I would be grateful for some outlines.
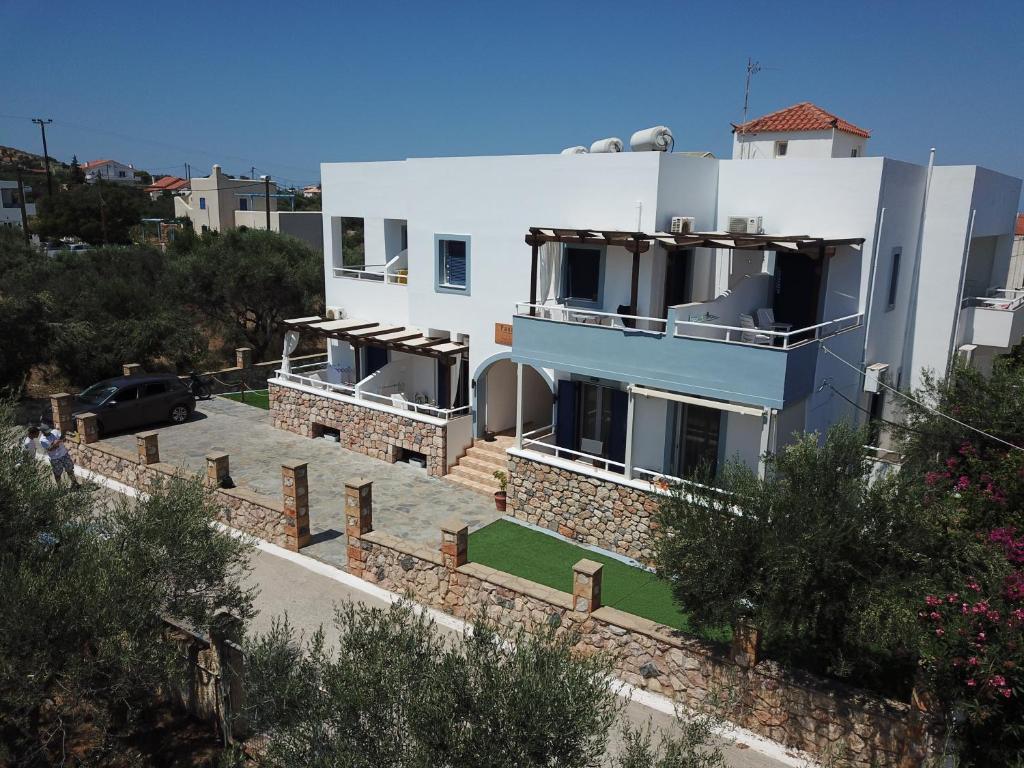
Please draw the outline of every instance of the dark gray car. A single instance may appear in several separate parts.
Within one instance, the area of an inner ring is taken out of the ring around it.
[[[187,420],[195,408],[194,398],[186,386],[177,376],[170,374],[147,375],[118,377],[97,382],[76,396],[73,408],[73,415],[88,412],[96,413],[101,433],[106,434],[164,422],[179,424]]]

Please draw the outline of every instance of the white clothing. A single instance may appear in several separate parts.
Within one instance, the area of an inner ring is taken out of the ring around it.
[[[40,443],[51,463],[69,456],[69,452],[61,441],[62,437],[60,430],[52,430],[51,432],[43,434],[40,439]]]

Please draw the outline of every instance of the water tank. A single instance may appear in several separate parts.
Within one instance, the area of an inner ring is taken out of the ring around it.
[[[624,149],[622,140],[616,137],[601,139],[596,141],[591,144],[590,149],[590,153],[611,153],[620,152]]]
[[[671,130],[665,126],[656,126],[635,132],[630,138],[630,146],[632,151],[669,151],[674,145],[674,139]]]
[[[587,154],[588,150],[586,146],[578,145],[580,146],[575,146],[564,149],[559,153],[562,155],[576,155]]]

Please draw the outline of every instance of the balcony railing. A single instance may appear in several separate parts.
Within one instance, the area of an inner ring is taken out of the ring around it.
[[[402,251],[384,264],[372,264],[368,265],[333,267],[334,277],[384,283],[391,285],[406,285],[408,281],[408,268],[400,266],[407,257],[407,251]]]
[[[984,297],[965,297],[962,302],[961,308],[976,307],[998,310],[1013,311],[1024,305],[1024,289],[1013,289],[997,288],[990,291],[992,295]]]

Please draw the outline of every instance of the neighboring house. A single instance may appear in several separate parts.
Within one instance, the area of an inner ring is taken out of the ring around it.
[[[304,188],[302,193],[304,198],[313,198],[321,196],[321,187],[320,183],[315,185],[309,185]]]
[[[323,237],[322,214],[318,211],[272,211],[270,225],[272,231],[298,238],[319,253],[323,253]],[[251,229],[266,229],[266,212],[262,210],[235,210],[234,215],[234,227],[244,226]]]
[[[22,226],[21,208],[17,181],[10,181],[0,180],[0,226]],[[26,203],[26,216],[36,216],[36,208],[34,203]],[[24,187],[26,195],[33,190],[29,185]]]
[[[135,184],[139,183],[133,166],[129,164],[124,164],[114,160],[104,159],[88,161],[80,166],[88,183],[94,183],[99,180],[116,183]]]
[[[943,374],[958,349],[983,366],[1022,340],[1024,305],[1005,291],[1021,180],[975,166],[942,166],[928,167],[880,157],[832,158],[835,144],[824,154],[770,163],[649,151],[591,154],[434,158],[322,164],[327,318],[298,318],[292,328],[327,339],[328,365],[283,373],[270,384],[273,423],[308,435],[339,434],[342,444],[391,461],[409,457],[482,491],[495,467],[507,470],[512,514],[633,556],[650,518],[648,491],[736,458],[761,472],[764,452],[780,450],[800,431],[822,431],[842,419],[863,424],[868,412],[895,418],[893,398],[878,383],[915,388],[925,367]]]
[[[190,189],[175,197],[175,217],[189,217],[196,232],[208,230],[220,232],[236,227],[236,211],[261,211],[264,228],[266,207],[264,182],[259,180],[231,178],[223,173],[221,166],[214,164],[210,177],[193,177],[190,182]],[[270,212],[277,211],[276,198],[270,197]],[[270,193],[272,197],[277,191],[276,183],[270,182]]]
[[[834,158],[865,156],[869,132],[809,102],[804,102],[733,127],[734,141],[732,159]]]
[[[149,193],[152,199],[156,200],[166,192],[173,194],[180,193],[188,190],[190,185],[190,181],[174,176],[162,176],[154,181],[152,184],[144,188],[145,192]]]

